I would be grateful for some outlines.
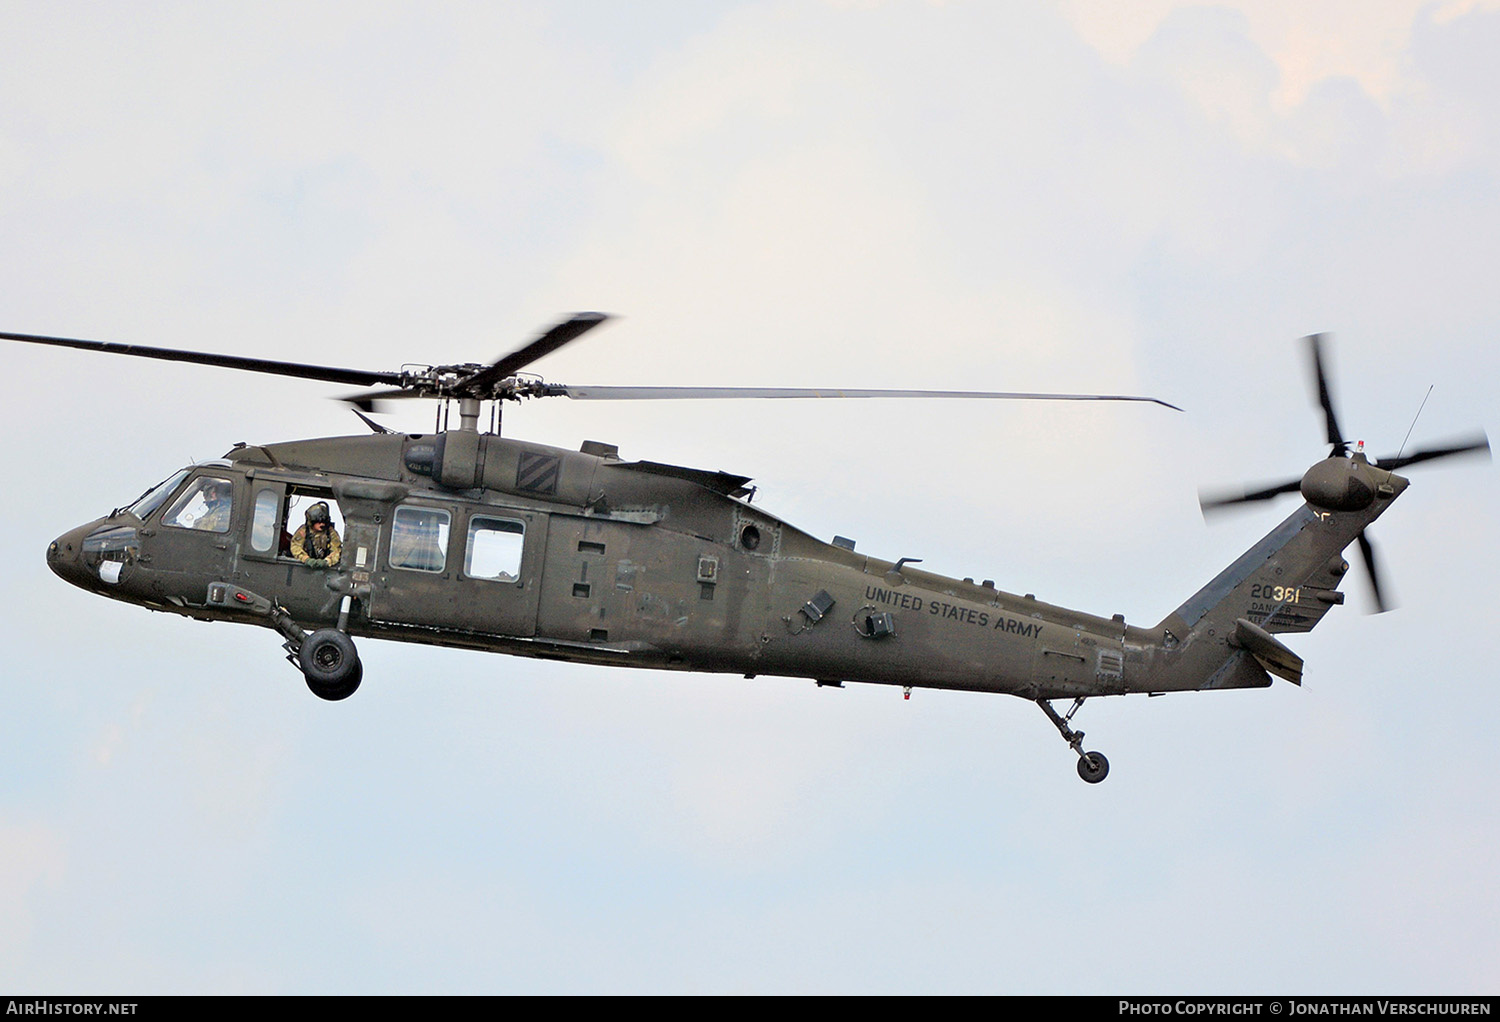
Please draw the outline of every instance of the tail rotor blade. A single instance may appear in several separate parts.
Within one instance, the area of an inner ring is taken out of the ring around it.
[[[1367,578],[1371,587],[1375,608],[1375,613],[1382,613],[1394,608],[1382,597],[1383,589],[1380,571],[1377,566],[1373,545],[1363,531],[1358,538],[1358,542],[1365,565]]]
[[[1311,355],[1313,369],[1318,389],[1318,398],[1325,415],[1328,441],[1340,455],[1347,454],[1349,443],[1343,438],[1339,428],[1330,393],[1322,353],[1323,341],[1327,334],[1315,334],[1306,337]]]
[[[1300,488],[1301,478],[1280,483],[1272,484],[1253,490],[1220,491],[1216,492],[1200,492],[1200,508],[1206,514],[1211,511],[1218,511],[1232,506],[1271,499],[1282,494],[1296,491]]]
[[[1379,459],[1378,463],[1381,467],[1390,471],[1395,471],[1406,466],[1445,457],[1473,453],[1489,454],[1490,446],[1486,435],[1481,433],[1474,437],[1467,438],[1439,447],[1423,449],[1404,456]]]

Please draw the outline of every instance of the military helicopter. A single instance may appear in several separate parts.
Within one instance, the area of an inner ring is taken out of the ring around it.
[[[589,441],[576,452],[499,435],[503,402],[550,396],[584,400],[771,398],[964,398],[1167,402],[1123,395],[764,388],[579,387],[547,382],[519,371],[603,323],[603,314],[575,314],[494,363],[425,366],[382,372],[15,333],[0,338],[377,388],[346,397],[370,434],[236,446],[222,458],[182,468],[131,503],[58,536],[46,549],[50,569],[79,588],[155,610],[273,628],[313,694],[330,701],[352,696],[364,676],[354,637],[417,642],[600,665],[809,678],[830,687],[852,682],[1011,694],[1036,702],[1077,756],[1079,777],[1098,784],[1110,765],[1070,724],[1085,700],[1097,696],[1270,686],[1273,675],[1300,685],[1304,661],[1274,634],[1308,631],[1344,599],[1345,548],[1358,542],[1381,610],[1385,608],[1367,529],[1409,485],[1395,470],[1424,461],[1490,449],[1484,435],[1374,462],[1342,437],[1329,392],[1320,335],[1307,339],[1332,452],[1298,478],[1203,499],[1205,511],[1300,491],[1304,504],[1158,624],[1144,628],[1000,591],[992,581],[960,580],[863,554],[841,536],[825,543],[754,505],[748,476],[621,458],[615,445]],[[410,398],[440,401],[433,434],[395,433],[369,417],[381,401]],[[310,541],[307,529],[339,536],[340,546]],[[487,401],[491,428],[478,428]],[[1065,714],[1051,703],[1072,699]]]

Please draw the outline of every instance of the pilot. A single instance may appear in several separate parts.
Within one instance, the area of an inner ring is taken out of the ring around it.
[[[204,505],[204,510],[190,525],[194,529],[218,532],[228,531],[231,505],[228,485],[218,479],[208,478],[203,481],[201,495]]]
[[[295,558],[313,568],[333,567],[338,563],[341,551],[341,541],[331,521],[329,505],[319,500],[306,510],[306,525],[297,529],[291,541],[291,553]]]

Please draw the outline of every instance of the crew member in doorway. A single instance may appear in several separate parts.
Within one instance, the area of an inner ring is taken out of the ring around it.
[[[329,505],[325,502],[319,501],[308,508],[306,514],[306,523],[295,532],[291,544],[291,554],[300,561],[314,568],[333,567],[338,563],[341,551],[341,541],[331,521]]]

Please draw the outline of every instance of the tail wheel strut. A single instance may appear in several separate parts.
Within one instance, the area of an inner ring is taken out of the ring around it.
[[[1072,730],[1069,725],[1073,716],[1084,702],[1084,697],[1077,697],[1066,715],[1060,715],[1047,699],[1035,700],[1079,758],[1077,768],[1080,778],[1093,785],[1104,780],[1110,770],[1106,756],[1096,751],[1085,751],[1082,746],[1084,732]]]

